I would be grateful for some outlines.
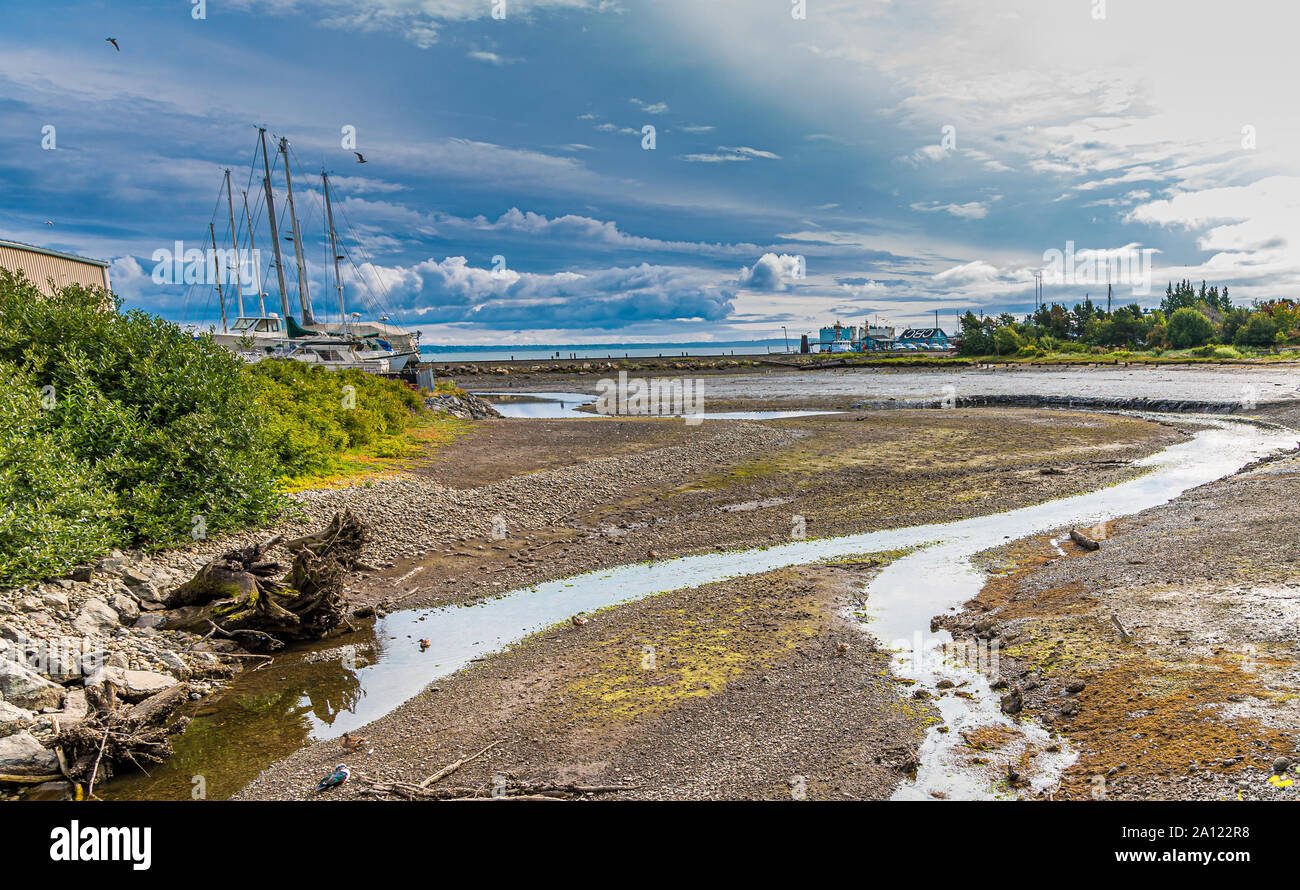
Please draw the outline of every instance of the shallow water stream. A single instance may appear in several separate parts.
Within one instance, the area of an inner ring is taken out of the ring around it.
[[[1008,540],[1129,515],[1168,501],[1190,488],[1220,478],[1277,449],[1296,447],[1294,431],[1204,416],[1205,427],[1191,439],[1137,462],[1150,470],[1139,478],[1094,492],[1001,513],[944,524],[926,525],[623,566],[540,584],[476,604],[396,612],[377,622],[373,630],[279,658],[273,665],[239,675],[220,699],[206,704],[176,745],[176,757],[145,775],[124,777],[101,789],[105,798],[190,798],[194,775],[203,775],[209,799],[229,797],[271,763],[313,740],[334,738],[384,716],[436,680],[572,615],[665,591],[855,554],[921,548],[885,567],[869,585],[863,628],[885,644],[908,650],[896,666],[899,674],[929,687],[946,677],[975,693],[973,700],[946,696],[937,702],[951,733],[929,732],[917,778],[901,787],[896,797],[996,797],[996,782],[961,763],[955,752],[962,727],[1010,722],[998,712],[998,694],[989,691],[986,671],[925,656],[934,646],[949,640],[945,633],[930,634],[930,617],[955,610],[977,593],[985,579],[970,557]],[[1042,757],[1035,785],[1049,784],[1070,759],[1064,751],[1054,759]],[[430,638],[433,647],[422,653],[415,641]]]

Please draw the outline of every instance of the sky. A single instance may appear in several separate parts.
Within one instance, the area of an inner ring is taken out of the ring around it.
[[[288,138],[309,286],[318,320],[339,315],[321,200],[320,171],[329,172],[342,239],[345,311],[388,316],[420,331],[425,344],[558,344],[769,339],[833,324],[941,325],[953,331],[958,313],[1032,312],[1037,272],[1049,302],[1105,297],[1107,275],[1087,260],[1108,257],[1117,301],[1155,305],[1170,279],[1228,284],[1237,303],[1295,295],[1300,266],[1300,115],[1295,114],[1292,37],[1300,12],[1267,0],[647,0],[47,0],[0,0],[0,237],[112,261],[111,282],[126,306],[205,326],[219,317],[214,286],[168,282],[158,252],[207,247],[211,221],[220,247],[231,243],[222,176],[231,169],[236,217],[248,192],[268,309],[280,310],[263,205],[257,127]],[[290,243],[283,241],[291,309],[298,315],[297,275]],[[275,205],[288,232],[282,167],[275,167]],[[237,219],[236,239],[248,248],[246,226]]]

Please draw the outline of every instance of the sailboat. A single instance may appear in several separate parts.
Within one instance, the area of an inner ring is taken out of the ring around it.
[[[367,320],[358,312],[347,313],[341,262],[351,258],[341,250],[333,212],[333,189],[325,170],[321,174],[328,244],[331,251],[339,314],[339,322],[318,322],[314,317],[298,216],[295,208],[288,138],[280,138],[278,150],[283,159],[288,211],[292,228],[283,238],[293,244],[297,270],[301,324],[291,314],[285,276],[265,128],[259,127],[259,144],[263,168],[263,184],[282,314],[268,313],[259,270],[254,262],[252,273],[258,299],[258,315],[245,314],[244,285],[241,279],[230,170],[225,171],[225,188],[232,247],[232,268],[238,313],[233,322],[228,324],[226,298],[219,273],[216,277],[216,289],[221,311],[221,332],[212,331],[214,340],[252,362],[268,357],[282,357],[333,368],[354,368],[380,373],[398,372],[419,356],[418,337],[382,314],[378,320]],[[256,257],[253,221],[246,191],[242,194],[251,254]],[[217,255],[215,226],[209,223],[212,250]]]

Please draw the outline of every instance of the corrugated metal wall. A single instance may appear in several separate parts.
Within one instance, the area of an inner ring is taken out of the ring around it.
[[[45,293],[50,293],[50,281],[59,286],[78,284],[108,288],[107,270],[103,267],[0,244],[0,268],[22,272]]]

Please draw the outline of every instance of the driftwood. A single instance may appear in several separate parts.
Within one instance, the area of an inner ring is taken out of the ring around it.
[[[1084,550],[1093,551],[1100,549],[1100,543],[1093,539],[1078,529],[1072,529],[1070,533],[1070,537],[1073,542]]]
[[[446,801],[489,800],[563,800],[585,795],[622,792],[640,789],[641,785],[585,785],[573,783],[533,783],[513,781],[490,790],[485,787],[476,788],[454,787],[430,788],[412,783],[393,780],[383,781],[361,776],[361,781],[367,786],[362,793],[371,796],[393,796],[411,800],[421,799]]]
[[[476,759],[484,754],[489,750],[499,744],[500,740],[493,742],[483,749],[473,755],[459,759],[450,764],[424,780],[420,783],[419,787],[426,788],[440,781],[457,770],[466,763]]]
[[[169,611],[163,628],[230,637],[246,649],[263,652],[279,650],[287,640],[319,639],[347,622],[343,594],[345,573],[355,568],[366,539],[367,529],[349,510],[335,515],[327,527],[317,533],[282,543],[295,557],[284,576],[276,579],[285,566],[266,557],[265,552],[283,541],[279,537],[241,549],[229,551],[201,568],[191,580],[173,590],[165,600]]]
[[[130,707],[120,706],[110,683],[105,683],[106,694],[87,696],[95,710],[83,721],[59,732],[55,739],[61,765],[67,764],[63,776],[76,783],[87,784],[87,794],[92,793],[96,781],[106,781],[127,763],[141,769],[144,763],[160,763],[172,755],[170,737],[184,729],[190,719],[175,714],[187,700],[190,688],[186,683],[177,684]]]
[[[1117,614],[1111,614],[1111,622],[1119,633],[1122,642],[1127,643],[1131,641],[1131,635],[1125,627]]]

